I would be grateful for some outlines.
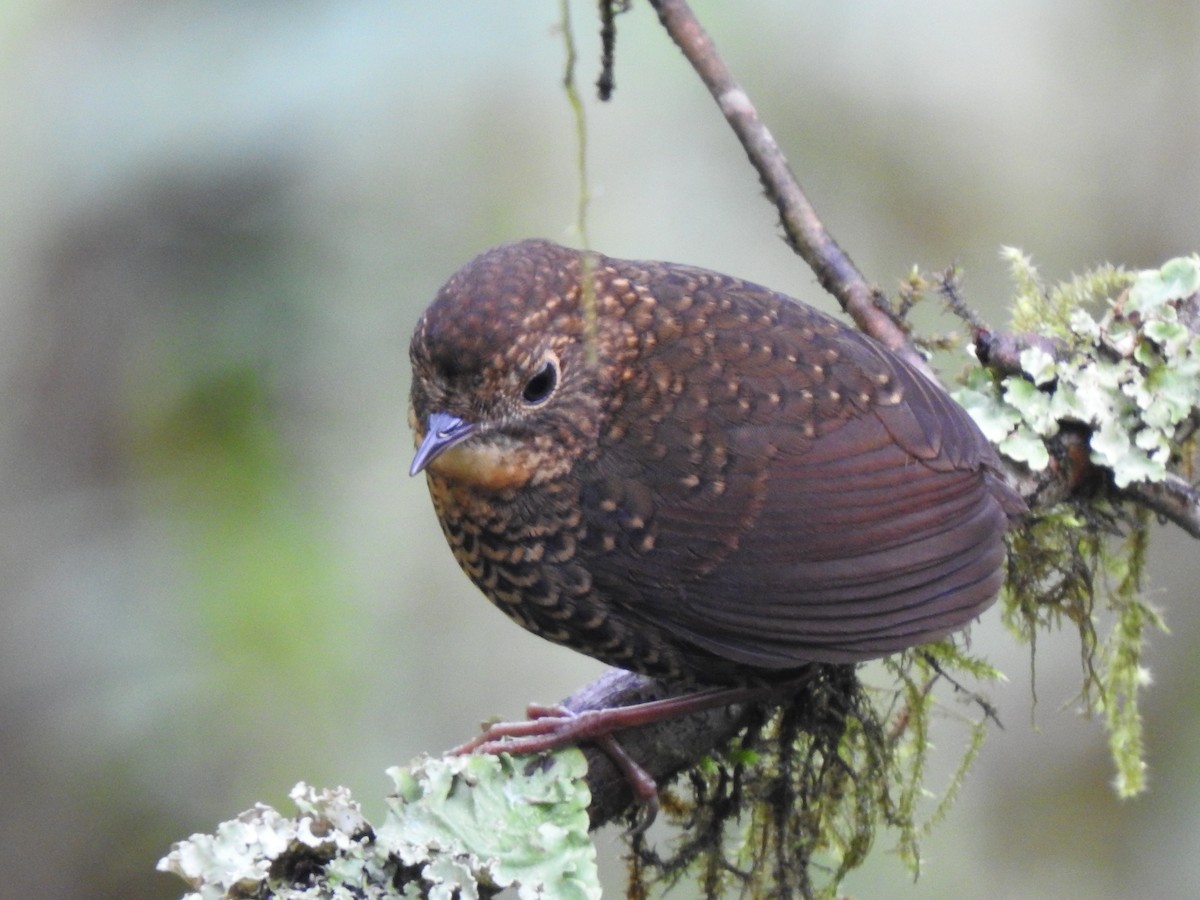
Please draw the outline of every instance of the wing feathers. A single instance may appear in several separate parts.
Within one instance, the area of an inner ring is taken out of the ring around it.
[[[788,668],[812,661],[855,662],[939,638],[964,625],[992,601],[1001,583],[1007,513],[1020,506],[990,474],[995,454],[964,411],[935,385],[868,339],[783,298],[727,280],[718,285],[737,311],[766,310],[782,327],[771,331],[763,371],[744,377],[721,369],[723,359],[740,359],[754,349],[737,329],[713,328],[713,353],[701,378],[631,380],[629,391],[656,392],[652,406],[674,411],[663,419],[640,415],[644,397],[633,392],[621,405],[620,440],[609,446],[583,501],[591,542],[631,552],[598,553],[590,565],[596,587],[634,618],[727,659],[763,668]],[[700,366],[700,357],[663,343],[654,361],[667,375]],[[652,495],[627,496],[630,481],[651,489]],[[793,368],[778,369],[785,353]]]

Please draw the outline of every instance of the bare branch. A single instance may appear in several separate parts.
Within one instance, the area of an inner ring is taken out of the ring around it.
[[[847,254],[828,233],[788,165],[785,156],[745,91],[739,86],[685,0],[650,0],[662,23],[709,90],[740,141],[758,174],[769,198],[776,205],[788,242],[813,270],[822,286],[836,298],[860,329],[905,358],[927,374],[932,375],[923,358],[886,307],[878,290],[870,285]]]
[[[1158,483],[1140,483],[1131,486],[1124,492],[1141,505],[1181,528],[1194,538],[1200,539],[1200,490],[1176,476],[1169,476],[1166,481]]]

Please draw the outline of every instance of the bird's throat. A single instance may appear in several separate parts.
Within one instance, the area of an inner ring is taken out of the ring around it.
[[[468,441],[450,448],[435,458],[427,468],[439,478],[493,492],[498,492],[522,487],[532,479],[535,467],[528,454],[488,443]]]

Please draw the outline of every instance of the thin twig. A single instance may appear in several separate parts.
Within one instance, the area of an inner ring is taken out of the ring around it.
[[[580,280],[585,321],[585,334],[588,360],[594,363],[597,351],[597,325],[594,281],[590,276],[594,262],[587,225],[591,194],[588,177],[587,155],[588,139],[586,111],[575,80],[575,70],[578,58],[575,45],[569,0],[560,0],[561,31],[563,36],[565,60],[564,64],[563,85],[575,126],[577,183],[578,187],[575,225],[582,251]],[[606,58],[606,65],[611,65],[611,58]],[[602,7],[611,8],[611,3]]]
[[[685,0],[650,0],[662,24],[710,91],[757,171],[767,194],[777,208],[787,241],[812,269],[822,286],[835,297],[859,328],[933,377],[931,371],[904,331],[887,310],[878,291],[870,285],[847,254],[830,236],[790,169],[785,156],[745,91],[739,86]]]
[[[601,35],[602,48],[601,73],[596,83],[599,99],[606,102],[610,99],[615,88],[615,78],[614,73],[616,32],[615,17],[618,12],[626,10],[628,0],[619,6],[617,0],[599,0],[599,13],[601,21]]]

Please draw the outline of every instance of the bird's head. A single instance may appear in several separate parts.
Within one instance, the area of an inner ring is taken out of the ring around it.
[[[413,373],[410,418],[418,446],[410,474],[427,470],[443,478],[497,491],[561,476],[596,444],[614,366],[611,328],[589,328],[580,304],[580,252],[542,241],[526,241],[494,248],[471,261],[448,281],[419,320],[409,348]]]

